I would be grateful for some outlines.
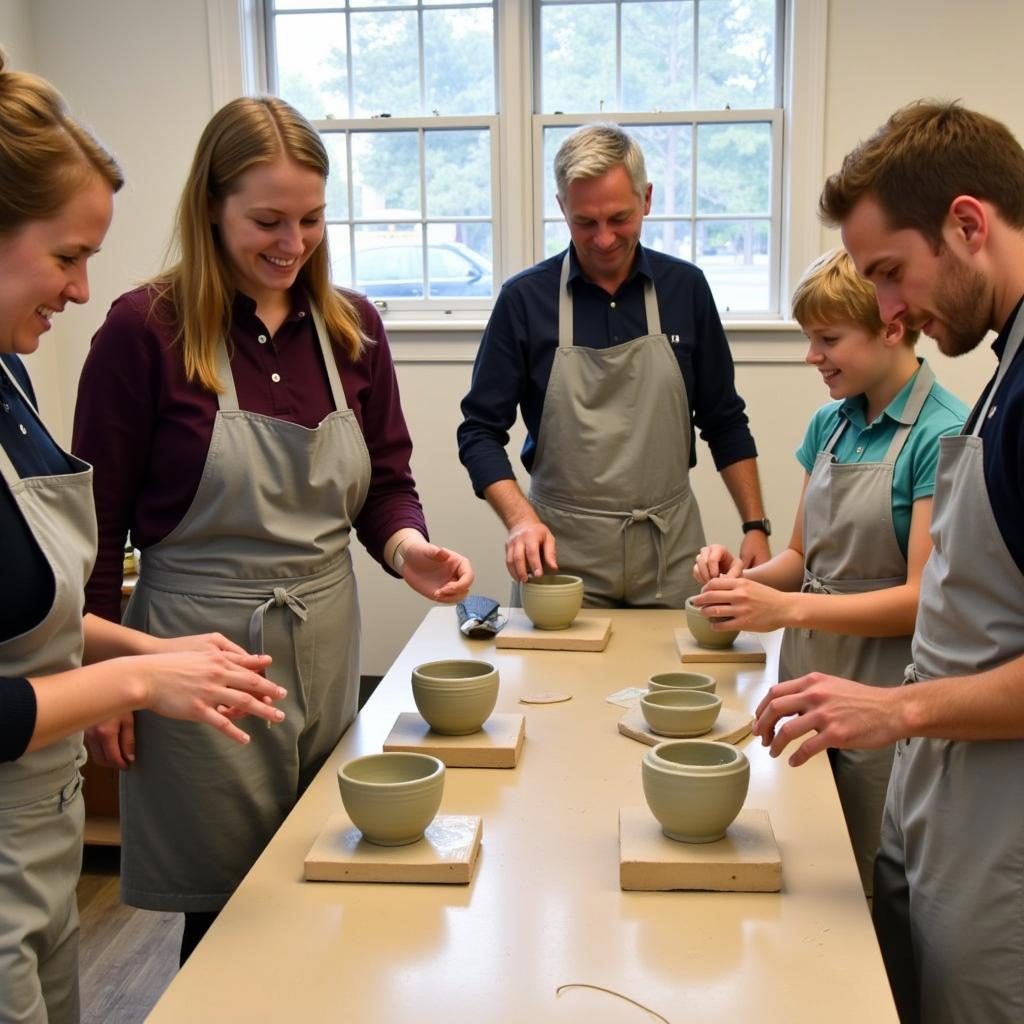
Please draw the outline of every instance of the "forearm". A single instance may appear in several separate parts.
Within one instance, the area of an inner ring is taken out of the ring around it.
[[[756,458],[748,458],[732,463],[721,470],[721,476],[730,494],[739,514],[741,522],[765,518],[765,514],[758,474]]]
[[[788,547],[767,562],[743,572],[744,577],[781,591],[791,592],[800,590],[803,581],[805,560],[803,553]]]
[[[48,676],[28,679],[36,694],[36,724],[27,751],[42,748],[98,722],[144,706],[146,699],[146,687],[141,675],[129,660],[119,658]]]
[[[855,594],[800,593],[791,595],[786,625],[794,628],[824,630],[841,634],[874,637],[911,636],[914,631],[919,598],[919,588],[911,583],[899,586]]]
[[[517,482],[511,479],[493,482],[483,492],[483,496],[502,521],[508,531],[526,523],[538,523],[540,520],[534,508],[523,494]]]
[[[1024,739],[1024,656],[1020,656],[989,671],[974,675],[926,681],[900,687],[894,694],[903,735],[960,740],[999,740]]]
[[[116,658],[134,655],[156,653],[159,644],[155,638],[143,632],[116,623],[91,613],[86,613],[83,622],[84,650],[83,655],[83,664],[89,665]]]

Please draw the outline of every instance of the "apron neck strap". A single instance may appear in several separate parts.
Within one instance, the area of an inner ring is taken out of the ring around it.
[[[563,348],[573,346],[573,303],[572,294],[568,284],[570,265],[568,249],[563,258],[560,275],[558,310],[558,347]],[[656,293],[653,282],[649,279],[644,280],[644,303],[648,335],[660,335],[662,331]]]
[[[922,362],[917,372],[916,377],[904,409],[904,420],[894,434],[884,460],[888,464],[894,464],[918,418],[935,380],[934,373],[927,363]]]
[[[324,320],[318,308],[311,304],[311,313],[335,409],[339,411],[345,411],[349,409]],[[224,411],[239,411],[237,392],[228,355],[226,339],[221,338],[217,346],[217,369],[218,377],[224,390],[217,396],[219,410]]]
[[[992,385],[974,420],[974,425],[970,433],[975,436],[979,435],[984,422],[995,395],[1015,356],[1020,347],[1024,333],[1024,302],[1022,302],[1009,333],[1005,347]]]

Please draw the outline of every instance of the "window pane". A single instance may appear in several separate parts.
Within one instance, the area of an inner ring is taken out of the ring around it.
[[[420,218],[420,175],[417,136],[416,132],[363,132],[352,134],[353,187],[354,213],[357,218],[392,219]]]
[[[542,111],[546,113],[612,110],[616,105],[615,36],[615,4],[585,4],[564,6],[544,6],[541,10],[541,75]]]
[[[419,89],[417,16],[414,11],[387,13],[376,12],[351,15],[354,117],[368,117],[384,113],[394,116],[417,116],[422,114]]]
[[[335,285],[347,287],[352,287],[350,245],[349,247],[350,231],[348,225],[330,224],[327,227],[327,235],[330,257],[332,280]]]
[[[649,181],[653,183],[651,215],[687,215],[691,212],[692,160],[692,128],[688,125],[640,125],[629,126],[628,130],[643,150]]]
[[[373,224],[356,226],[356,268],[355,289],[372,298],[421,298],[423,294],[423,262],[422,229],[420,224],[400,225]]]
[[[558,149],[566,137],[575,129],[571,127],[546,127],[543,132],[544,172],[544,177],[542,185],[544,198],[543,213],[545,217],[560,217],[561,213],[557,200],[557,194],[553,171],[553,162]]]
[[[723,108],[727,105],[737,109],[771,107],[774,102],[774,83],[775,69],[774,48],[775,0],[702,0],[700,7],[698,97],[696,107],[703,109]]]
[[[720,124],[698,126],[697,201],[699,214],[771,215],[771,126],[767,124]]]
[[[272,5],[273,9],[281,11],[299,9],[316,9],[343,8],[345,5],[345,0],[274,0]]]
[[[769,264],[770,222],[748,220],[701,222],[697,224],[697,262],[708,278],[720,313],[771,309],[769,294],[770,269]]]
[[[276,17],[275,22],[275,39],[277,63],[278,95],[294,106],[307,117],[314,120],[329,117],[344,117],[348,115],[348,94],[346,60],[346,31],[344,15],[295,15]]]
[[[387,6],[394,7],[406,7],[415,5],[416,0],[350,0],[350,6],[354,8],[365,7],[383,7]]]
[[[622,9],[622,109],[628,111],[675,110],[691,108],[693,99],[693,5],[691,0],[682,2],[623,4]]]
[[[495,113],[493,13],[489,8],[466,11],[431,11],[423,13],[426,98],[427,112],[436,112],[443,116]]]
[[[485,130],[456,130],[452,131],[426,131],[425,140],[427,214],[432,217],[491,216],[491,177],[489,132]]]
[[[692,241],[692,226],[690,221],[686,220],[653,221],[646,218],[642,227],[641,241],[644,246],[688,261],[693,262]]]
[[[338,132],[321,134],[328,154],[330,169],[326,190],[327,216],[328,220],[342,220],[348,217],[346,134]]]
[[[492,242],[492,231],[490,223],[446,223],[428,225],[428,293],[431,298],[456,297],[489,297],[493,295]]]
[[[568,248],[570,237],[567,224],[563,220],[544,222],[544,256],[549,257]]]

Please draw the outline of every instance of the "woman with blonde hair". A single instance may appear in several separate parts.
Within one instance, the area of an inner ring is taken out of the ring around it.
[[[90,466],[59,448],[37,413],[31,384],[19,356],[35,351],[54,317],[68,304],[88,300],[87,262],[98,249],[110,223],[114,194],[124,182],[116,160],[72,117],[60,95],[42,78],[6,70],[0,53],[0,534],[4,539],[5,585],[0,603],[0,1021],[65,1024],[78,1020],[78,918],[75,893],[81,862],[83,810],[79,769],[85,757],[81,731],[88,725],[134,709],[207,722],[240,744],[248,738],[230,719],[249,712],[279,723],[283,713],[263,703],[284,696],[279,687],[258,675],[270,658],[249,655],[219,634],[161,640],[82,613],[83,588],[95,555],[96,529]]]
[[[101,552],[87,591],[89,609],[112,619],[119,614],[120,556],[127,532],[142,551],[140,577],[124,621],[161,636],[211,622],[242,646],[274,655],[273,678],[289,690],[286,725],[262,731],[240,757],[224,743],[201,741],[143,713],[107,723],[88,737],[95,758],[132,770],[123,776],[122,896],[141,908],[185,911],[183,962],[329,754],[356,713],[359,676],[359,613],[348,540],[353,525],[371,555],[420,594],[453,603],[467,594],[473,572],[464,557],[430,544],[410,468],[411,449],[386,336],[377,311],[363,297],[331,287],[325,225],[327,154],[318,133],[297,111],[275,97],[239,98],[216,113],[202,134],[179,206],[176,235],[180,258],[163,275],[117,300],[94,341],[81,378],[74,434],[75,451],[94,462]]]

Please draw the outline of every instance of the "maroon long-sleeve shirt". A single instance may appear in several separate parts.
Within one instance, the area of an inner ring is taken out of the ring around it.
[[[143,550],[168,535],[185,515],[197,491],[212,434],[217,407],[216,395],[186,380],[180,345],[174,345],[174,315],[166,304],[151,312],[152,292],[141,287],[117,299],[94,339],[81,376],[73,430],[73,451],[94,466],[99,545],[97,561],[86,591],[86,609],[114,621],[120,618],[123,547],[129,529],[134,545]],[[370,454],[371,482],[367,500],[354,523],[358,536],[371,555],[383,563],[383,546],[396,529],[411,527],[427,532],[410,467],[412,446],[400,404],[397,382],[386,334],[376,309],[362,296],[346,293],[359,313],[364,334],[374,341],[354,363],[338,346],[332,346],[347,400],[359,423]],[[256,315],[254,301],[238,293],[232,309],[232,370],[241,408],[313,428],[334,409],[306,295],[295,289],[291,314],[272,338]]]

